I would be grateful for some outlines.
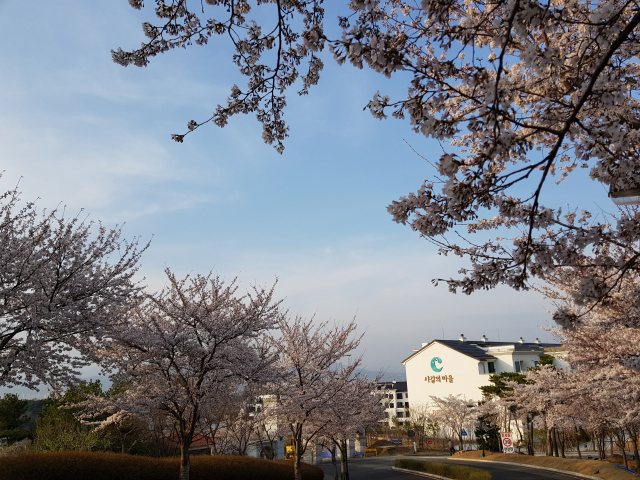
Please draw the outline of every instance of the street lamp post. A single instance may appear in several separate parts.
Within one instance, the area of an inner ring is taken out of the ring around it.
[[[610,187],[609,196],[615,205],[621,206],[638,205],[640,204],[640,188],[636,188],[625,190],[621,190],[617,191]]]

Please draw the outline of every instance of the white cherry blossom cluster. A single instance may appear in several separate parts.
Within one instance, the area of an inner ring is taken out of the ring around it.
[[[546,188],[555,176],[558,184],[578,168],[587,168],[592,179],[618,191],[640,186],[640,111],[638,102],[640,38],[640,6],[637,0],[556,1],[528,0],[459,0],[389,1],[346,0],[344,16],[338,17],[343,36],[331,40],[325,35],[323,1],[283,0],[255,1],[212,0],[205,3],[226,13],[222,21],[188,9],[185,0],[156,0],[156,16],[161,20],[159,26],[144,25],[149,41],[133,52],[113,52],[116,63],[146,65],[150,57],[176,47],[206,43],[212,35],[227,34],[234,40],[233,60],[248,78],[247,88],[234,87],[226,105],[220,106],[208,120],[188,122],[188,133],[209,121],[223,127],[237,113],[255,113],[263,126],[263,138],[282,152],[288,129],[284,122],[285,90],[302,77],[302,95],[318,82],[325,43],[338,63],[348,62],[359,68],[367,67],[388,77],[401,73],[407,80],[405,92],[376,93],[367,106],[375,118],[408,118],[413,132],[451,144],[437,163],[438,174],[446,178],[424,182],[417,192],[394,201],[387,209],[396,222],[404,223],[441,248],[441,253],[466,257],[470,263],[458,279],[445,279],[452,291],[471,292],[504,283],[518,289],[529,288],[532,277],[542,278],[554,269],[599,254],[602,245],[635,245],[640,238],[640,215],[634,210],[621,211],[618,223],[594,222],[584,216],[576,222],[577,211],[565,213],[543,203]],[[272,5],[275,18],[270,26],[248,21],[252,5]],[[584,298],[601,294],[593,282],[584,281]],[[630,255],[620,271],[628,272],[637,268],[637,255]],[[485,240],[487,230],[499,230],[498,240]],[[309,63],[308,73],[303,77],[298,70],[303,60]],[[270,64],[264,60],[266,51],[277,53]],[[461,242],[449,239],[453,233],[461,235]],[[480,233],[481,241],[465,237],[471,235]],[[183,142],[184,133],[173,137]]]
[[[175,48],[185,48],[192,45],[207,45],[213,36],[225,35],[229,37],[234,47],[233,61],[247,78],[247,86],[242,89],[235,86],[225,105],[219,105],[210,117],[201,121],[189,120],[186,133],[171,135],[176,142],[183,142],[186,135],[204,124],[211,122],[221,127],[225,126],[233,115],[253,113],[263,126],[263,140],[268,144],[273,144],[278,152],[282,153],[289,128],[285,123],[283,113],[286,103],[284,91],[300,78],[303,83],[298,94],[306,94],[311,86],[318,82],[323,63],[315,54],[323,50],[325,41],[323,26],[324,10],[321,6],[322,1],[276,0],[261,0],[253,2],[245,0],[208,0],[202,5],[198,4],[196,11],[190,11],[187,0],[155,0],[155,14],[160,23],[157,27],[146,21],[143,25],[143,31],[148,40],[138,49],[126,52],[119,48],[112,52],[114,62],[123,65],[147,66],[150,58]],[[251,14],[252,5],[271,4],[273,8],[272,23],[263,27],[246,17]],[[131,5],[138,9],[144,8],[141,0],[131,0]],[[263,56],[270,57],[273,51],[277,60],[272,64],[267,63]],[[303,61],[308,61],[308,68],[305,73],[300,66]],[[208,16],[204,11],[206,3],[208,10],[219,19]],[[202,15],[198,10],[202,7]]]
[[[270,406],[269,415],[284,425],[292,439],[295,479],[301,478],[300,461],[310,442],[317,440],[324,435],[335,435],[339,442],[345,439],[340,433],[352,432],[355,427],[352,423],[336,426],[335,414],[343,418],[350,412],[355,416],[350,420],[359,426],[361,421],[371,420],[370,413],[380,407],[371,407],[380,398],[373,398],[374,383],[358,375],[357,371],[361,366],[361,358],[352,358],[353,352],[359,345],[362,337],[356,335],[356,325],[353,321],[345,325],[320,323],[297,316],[280,322],[278,336],[271,337],[271,344],[278,357],[276,366],[281,374],[277,381],[272,382],[268,391],[277,401]],[[340,363],[349,360],[346,364]]]
[[[123,392],[105,399],[93,398],[79,405],[84,408],[81,418],[90,419],[99,414],[108,413],[103,425],[113,423],[125,412],[147,420],[158,414],[163,415],[173,427],[181,452],[181,478],[188,479],[189,465],[189,448],[196,433],[202,431],[202,416],[213,409],[220,408],[221,398],[235,395],[238,390],[250,388],[252,384],[273,381],[275,356],[270,352],[266,342],[265,332],[275,327],[282,318],[280,303],[273,300],[273,288],[255,287],[244,295],[239,295],[234,280],[228,285],[212,273],[178,278],[167,268],[167,288],[155,295],[148,294],[145,302],[125,316],[111,329],[109,341],[103,341],[98,352],[100,363],[116,371],[117,378],[128,386]]]
[[[64,210],[39,211],[34,203],[21,204],[18,190],[11,190],[0,195],[0,333],[0,386],[20,385],[34,388],[42,382],[55,389],[79,381],[79,369],[96,360],[94,349],[109,332],[116,321],[142,300],[142,287],[133,278],[138,269],[138,261],[146,246],[139,248],[136,238],[131,242],[123,241],[119,227],[109,230],[100,224],[66,216]]]

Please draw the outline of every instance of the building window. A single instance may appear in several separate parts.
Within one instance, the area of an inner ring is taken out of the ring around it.
[[[403,394],[399,392],[397,394],[397,398],[400,399],[402,399],[403,398]]]
[[[407,409],[409,408],[409,402],[405,402],[404,404],[404,408]]]
[[[397,405],[398,408],[402,408],[403,406],[403,402],[398,402]]]
[[[394,404],[392,403],[390,403],[389,406],[389,408],[394,408]]]
[[[534,367],[537,368],[539,363],[539,361],[534,361]]]
[[[404,417],[404,413],[402,412],[398,412],[397,415],[398,418],[402,418]]]
[[[494,362],[488,362],[488,372],[491,373],[495,373],[495,366]]]
[[[479,372],[480,374],[484,374],[486,373],[485,368],[485,364],[484,362],[480,362],[479,365]]]
[[[515,371],[516,373],[520,373],[523,369],[523,361],[515,361]]]

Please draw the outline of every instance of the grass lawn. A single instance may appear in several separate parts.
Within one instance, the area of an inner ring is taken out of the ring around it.
[[[480,458],[482,451],[458,452],[452,458],[463,458],[518,463],[543,467],[551,468],[584,474],[610,480],[617,480],[639,478],[634,475],[630,474],[610,463],[605,461],[589,460],[583,460],[568,458],[547,457],[509,454],[502,454],[486,452],[486,458]]]
[[[179,458],[154,458],[112,453],[68,452],[51,452],[47,453],[29,453],[12,456],[0,457],[0,479],[5,480],[178,480],[179,472]],[[219,456],[202,455],[191,457],[190,480],[294,480],[293,461],[281,460],[272,461],[240,456]],[[323,480],[324,474],[320,468],[310,465],[302,464],[302,480]]]

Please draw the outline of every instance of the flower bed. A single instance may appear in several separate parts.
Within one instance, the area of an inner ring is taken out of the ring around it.
[[[14,456],[0,457],[0,479],[7,480],[178,480],[179,472],[179,458],[165,458],[161,459],[113,453],[69,452],[48,452],[46,453],[30,453]],[[284,460],[272,461],[240,456],[214,456],[205,455],[191,457],[190,480],[293,480],[293,462]],[[324,474],[320,468],[310,465],[302,464],[302,480],[323,480]]]

